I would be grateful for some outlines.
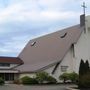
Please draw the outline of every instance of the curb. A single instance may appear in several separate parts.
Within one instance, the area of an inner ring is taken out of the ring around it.
[[[81,89],[76,89],[68,87],[68,88],[65,89],[67,90],[79,90]]]

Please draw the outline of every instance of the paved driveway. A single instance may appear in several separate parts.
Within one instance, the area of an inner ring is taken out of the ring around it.
[[[67,86],[68,87],[72,85],[41,85],[43,86],[39,85],[40,86],[36,85],[30,86],[16,85],[10,84],[8,85],[0,86],[0,90],[66,90]]]

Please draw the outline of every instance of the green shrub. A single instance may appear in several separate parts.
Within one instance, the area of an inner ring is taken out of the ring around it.
[[[52,76],[48,76],[47,82],[50,84],[54,84],[57,83],[57,80],[53,77]]]
[[[63,83],[66,83],[67,80],[69,80],[69,74],[68,73],[64,73],[58,77],[60,78],[58,79],[63,80]]]
[[[69,78],[68,76],[69,80],[71,80],[72,83],[77,83],[79,78],[79,75],[77,73],[73,72],[71,73],[69,73]]]
[[[35,78],[31,78],[27,76],[26,76],[22,78],[21,79],[22,84],[28,85],[31,84],[38,84],[38,82]]]
[[[48,73],[44,72],[38,72],[40,73],[36,73],[36,78],[40,84],[41,83],[47,82],[48,76],[49,76]]]
[[[56,79],[51,76],[46,72],[38,72],[40,73],[36,73],[36,78],[40,84],[47,83],[45,84],[49,83],[50,84],[58,82],[56,80]]]
[[[3,85],[4,84],[4,80],[0,77],[0,85]]]
[[[77,73],[73,72],[71,73],[63,73],[61,76],[60,74],[59,78],[61,81],[62,79],[65,84],[67,81],[74,83],[76,83],[78,81],[78,77],[79,77]]]

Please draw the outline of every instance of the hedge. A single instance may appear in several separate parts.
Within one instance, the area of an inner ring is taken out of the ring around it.
[[[21,83],[26,85],[33,84],[38,84],[38,82],[35,78],[31,78],[27,76],[21,78]]]
[[[0,85],[3,85],[4,84],[4,80],[0,77]]]

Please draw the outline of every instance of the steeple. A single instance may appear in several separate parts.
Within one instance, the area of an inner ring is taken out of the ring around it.
[[[86,31],[85,19],[86,11],[85,13],[86,9],[86,6],[84,1],[82,5],[81,5],[83,9],[83,13],[80,17],[80,26],[82,27],[83,25],[84,28],[85,33]]]

